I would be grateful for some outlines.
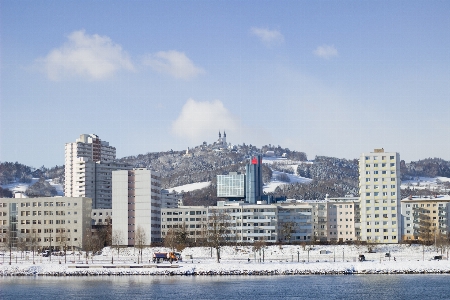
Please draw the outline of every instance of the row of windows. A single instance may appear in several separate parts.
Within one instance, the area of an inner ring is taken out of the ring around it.
[[[389,236],[383,236],[384,241],[385,240],[389,240]],[[398,238],[395,236],[391,236],[392,241],[393,240],[395,240]],[[367,240],[372,240],[372,238],[373,237],[369,236],[368,235]],[[376,240],[379,240],[379,237],[377,236],[376,235],[374,239]]]
[[[375,182],[378,182],[379,180],[379,178],[373,178],[374,183]],[[395,182],[396,180],[396,178],[390,178],[391,183],[392,182]],[[366,181],[367,182],[371,182],[371,178],[366,178],[365,182]],[[381,178],[381,181],[385,181],[385,178]]]
[[[366,218],[370,219],[368,218],[372,218],[372,215],[371,214],[367,214],[366,217]],[[374,214],[374,218],[379,218],[379,214]],[[388,218],[388,214],[383,214],[383,218]],[[392,214],[392,218],[396,218],[396,214]],[[393,221],[393,225],[394,223],[396,221]]]
[[[350,231],[346,231],[345,234],[346,235],[350,235],[348,234],[352,235],[354,233],[352,231],[348,232]],[[337,235],[337,232],[330,232],[330,235]],[[343,232],[339,232],[339,235],[343,235]]]
[[[381,171],[382,176],[383,175],[387,175],[388,174],[387,171]],[[379,171],[373,171],[373,174],[378,175],[380,174]],[[366,175],[370,175],[371,173],[371,171],[366,171],[365,173]],[[391,176],[392,175],[395,174],[395,171],[390,171]]]
[[[376,228],[375,230],[374,228],[374,232],[378,232],[376,233],[380,232],[380,229]],[[392,232],[396,232],[396,228],[392,228],[391,230]],[[372,232],[372,229],[367,229],[367,232],[370,232],[368,233]],[[388,232],[389,230],[387,229],[383,229],[383,232]]]
[[[373,156],[373,158],[372,156],[373,160],[377,160],[380,158],[377,156]],[[372,158],[369,156],[365,156],[365,160],[369,160]],[[381,156],[382,161],[383,160],[387,160],[386,159],[387,156]],[[389,158],[390,160],[394,160],[395,158],[395,156],[390,156]]]
[[[366,211],[368,211],[372,209],[372,207],[366,207]],[[392,205],[391,210],[396,210],[396,208],[397,207],[393,206]],[[374,210],[380,210],[380,207],[374,207]],[[388,210],[388,207],[382,207],[382,210]]]
[[[379,165],[378,163],[376,163],[372,165],[376,168],[380,166]],[[382,163],[381,166],[383,168],[387,166],[387,164],[386,163]],[[390,163],[390,167],[395,167],[395,163]],[[365,168],[369,168],[372,166],[369,164],[364,165],[367,167]]]
[[[373,195],[375,196],[379,196],[380,194],[380,192],[374,192]],[[365,194],[366,196],[370,196],[373,194],[370,192],[366,192]],[[388,192],[382,192],[382,196],[387,196],[388,194]],[[395,196],[396,194],[396,192],[391,192],[390,194],[391,196]]]
[[[366,189],[371,189],[371,188],[375,189],[379,189],[380,187],[379,185],[375,185],[371,186],[370,185],[366,185]],[[382,185],[381,188],[384,189],[388,189],[388,185]],[[390,185],[391,190],[392,189],[395,189],[396,187],[396,185]]]
[[[417,208],[418,206],[419,208],[419,204],[413,204],[413,207]],[[440,202],[439,207],[443,207],[444,205],[445,204],[441,203]],[[408,208],[411,207],[411,204],[406,204],[407,209]],[[429,204],[426,204],[426,207],[431,207],[431,204],[427,203]],[[435,203],[433,203],[432,206],[435,207],[438,205]],[[425,207],[425,204],[420,204],[420,207]]]
[[[71,220],[21,220],[21,225],[36,224],[70,224],[71,222]],[[77,220],[73,220],[73,224],[77,224]],[[6,221],[5,219],[3,225],[6,225]]]
[[[197,215],[206,214],[206,211],[185,211],[185,215]],[[178,212],[174,211],[176,212],[166,211],[168,212],[163,213],[165,212],[161,213],[164,215],[164,214],[169,215],[181,215],[184,213],[182,212]]]

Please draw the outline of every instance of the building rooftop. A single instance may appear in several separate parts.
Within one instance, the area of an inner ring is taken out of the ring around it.
[[[428,201],[450,201],[450,195],[435,195],[431,196],[412,196],[402,199],[401,202],[409,202]]]

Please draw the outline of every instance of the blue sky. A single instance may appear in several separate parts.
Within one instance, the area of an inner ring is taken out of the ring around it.
[[[387,151],[397,151],[406,162],[435,156],[450,160],[450,118],[450,1],[128,1],[0,1],[0,161],[17,161],[34,167],[64,164],[64,143],[73,142],[81,133],[95,133],[117,148],[117,157],[156,151],[177,150],[216,140],[218,131],[226,130],[228,141],[234,144],[279,145],[307,153],[311,160],[316,154],[357,159],[360,153],[383,147]]]

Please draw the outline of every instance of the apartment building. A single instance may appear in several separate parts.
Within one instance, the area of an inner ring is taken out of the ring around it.
[[[182,196],[181,192],[180,194],[174,191],[171,191],[163,189],[161,192],[162,204],[162,208],[177,208],[178,206],[182,206]]]
[[[116,157],[116,149],[107,142],[103,141],[95,134],[83,134],[73,143],[66,143],[65,148],[65,181],[64,192],[66,197],[87,197],[92,199],[93,208],[111,208],[112,198],[112,177],[111,172],[114,170],[124,170],[131,169],[131,167],[114,161]]]
[[[359,225],[357,218],[360,212],[359,207],[359,197],[351,197],[330,198],[327,202],[327,225],[328,231],[327,240],[333,242],[345,242],[358,240],[360,234]]]
[[[421,241],[432,242],[443,237],[448,237],[449,232],[450,220],[448,216],[450,212],[450,195],[431,195],[429,196],[411,196],[401,200],[402,222],[402,239],[405,241]]]
[[[278,238],[277,240],[285,243],[296,242],[308,242],[312,241],[313,229],[313,220],[312,216],[313,212],[313,206],[307,202],[301,201],[290,201],[276,204],[277,209],[278,233]]]
[[[86,241],[85,236],[91,231],[91,219],[92,201],[90,198],[78,197],[42,197],[38,198],[0,198],[0,243],[5,248],[9,247],[10,242],[13,249],[21,248],[24,249],[47,249],[51,248],[56,249],[83,249]]]
[[[163,240],[168,235],[170,231],[176,232],[182,230],[186,231],[188,234],[188,238],[196,243],[202,242],[206,240],[207,232],[206,233],[207,223],[207,218],[208,208],[205,206],[179,206],[181,207],[161,208],[161,235]]]
[[[145,235],[145,245],[161,241],[161,208],[162,204],[161,195],[161,178],[158,172],[151,171],[143,168],[130,170],[120,170],[112,172],[112,183],[113,187],[112,194],[112,212],[114,216],[112,226],[113,234],[116,233],[120,235],[123,241],[123,245],[134,246],[136,242],[136,232],[140,229]]]
[[[362,153],[359,162],[359,169],[360,171],[359,180],[361,219],[361,240],[379,243],[398,243],[401,239],[401,220],[400,215],[401,211],[400,198],[401,194],[400,187],[400,155],[395,152],[385,152],[384,149],[375,149],[374,152],[366,153]]]
[[[226,217],[228,224],[228,230],[227,239],[229,242],[244,243],[254,243],[255,241],[276,242],[278,236],[277,229],[277,207],[273,205],[269,205],[259,201],[259,204],[251,204],[240,201],[229,202],[223,201],[218,201],[216,206],[208,207],[208,223],[214,222],[214,219]]]

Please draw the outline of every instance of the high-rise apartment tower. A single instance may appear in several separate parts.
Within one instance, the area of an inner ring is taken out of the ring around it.
[[[400,157],[399,153],[393,152],[385,152],[384,149],[376,149],[372,153],[362,153],[359,162],[359,181],[361,221],[360,226],[360,240],[377,243],[396,243],[401,241],[401,219],[400,215],[401,211],[400,170]]]
[[[96,134],[83,134],[73,143],[66,143],[65,148],[65,179],[64,192],[66,197],[87,197],[92,199],[92,208],[111,208],[111,195],[112,189],[111,174],[112,170],[131,169],[129,166],[114,162],[116,155],[116,148],[109,145],[109,143],[101,140]]]

